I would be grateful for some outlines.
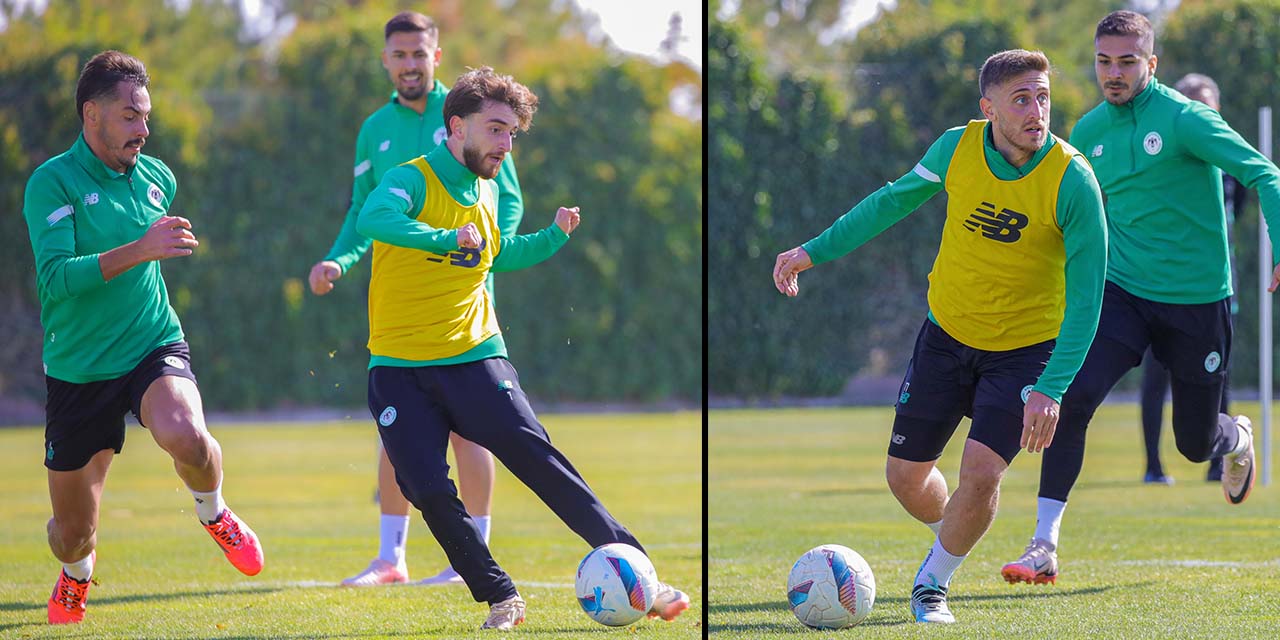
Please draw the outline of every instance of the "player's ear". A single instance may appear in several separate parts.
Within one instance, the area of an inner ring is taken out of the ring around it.
[[[456,137],[460,141],[465,141],[464,119],[457,115],[452,115],[449,120],[449,137]]]
[[[380,53],[380,61],[384,69],[390,71],[389,59],[387,54],[387,50],[385,46]]]
[[[99,113],[98,106],[94,100],[87,100],[83,106],[83,113],[84,123],[87,124],[92,123],[96,125],[98,120]]]
[[[1158,56],[1153,53],[1150,57],[1148,64],[1150,74],[1154,75],[1156,71],[1158,64]]]
[[[980,110],[986,119],[991,120],[994,106],[991,100],[984,96],[980,98],[979,103]]]
[[[433,66],[438,67],[440,63],[442,54],[442,48],[436,47],[433,57]]]

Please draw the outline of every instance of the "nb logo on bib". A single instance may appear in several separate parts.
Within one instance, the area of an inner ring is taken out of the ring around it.
[[[996,205],[984,201],[976,208],[974,213],[964,222],[964,226],[971,231],[981,231],[983,237],[1005,243],[1015,243],[1021,238],[1021,230],[1027,226],[1029,219],[1025,214],[1005,208],[996,213]]]

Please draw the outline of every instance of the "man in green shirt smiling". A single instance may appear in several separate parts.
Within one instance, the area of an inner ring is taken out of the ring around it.
[[[187,344],[160,273],[160,260],[190,255],[199,244],[187,219],[169,214],[177,191],[175,177],[163,161],[140,153],[150,133],[147,124],[151,111],[147,72],[139,60],[115,50],[95,55],[83,68],[76,90],[76,104],[84,129],[72,148],[37,167],[27,185],[23,209],[34,253],[44,339],[43,355],[48,391],[44,457],[53,512],[47,526],[49,546],[64,565],[48,604],[48,621],[57,624],[82,622],[94,564],[99,508],[107,472],[125,437],[125,414],[131,412],[173,459],[176,472],[193,494],[197,517],[237,569],[255,576],[263,566],[263,552],[253,531],[226,506],[221,496],[222,464],[220,446],[207,430]]]
[[[1171,374],[1174,435],[1179,452],[1194,463],[1224,456],[1223,492],[1230,505],[1246,500],[1254,482],[1254,450],[1249,419],[1218,413],[1232,339],[1230,300],[1232,293],[1221,171],[1225,170],[1247,187],[1257,189],[1274,248],[1280,232],[1280,171],[1229,127],[1215,110],[1161,84],[1155,77],[1154,32],[1148,19],[1132,11],[1116,11],[1101,19],[1095,31],[1095,72],[1105,100],[1078,122],[1069,140],[1090,159],[1104,194],[1110,243],[1104,300],[1096,338],[1076,378],[1063,399],[1060,430],[1042,465],[1036,531],[1022,556],[1001,569],[1007,582],[1043,583],[1056,581],[1058,532],[1067,497],[1083,466],[1086,428],[1095,411],[1118,380],[1139,363],[1148,347]],[[1269,286],[1272,292],[1280,280],[1278,267]]]

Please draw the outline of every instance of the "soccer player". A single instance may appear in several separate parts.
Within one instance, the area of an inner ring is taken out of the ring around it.
[[[1033,537],[1021,557],[1001,569],[1008,582],[1056,582],[1059,527],[1068,496],[1082,468],[1087,425],[1117,380],[1138,364],[1148,346],[1171,374],[1173,432],[1179,453],[1195,463],[1224,456],[1223,491],[1229,504],[1240,504],[1248,497],[1254,482],[1254,450],[1250,420],[1218,413],[1232,338],[1229,299],[1232,295],[1220,167],[1235,176],[1247,187],[1258,189],[1274,247],[1280,230],[1280,171],[1229,127],[1216,111],[1157,82],[1153,27],[1145,17],[1132,11],[1116,11],[1101,19],[1095,31],[1095,72],[1105,100],[1080,119],[1070,141],[1089,157],[1106,198],[1106,216],[1110,241],[1104,301],[1096,338],[1077,377],[1063,399],[1061,429],[1042,463],[1036,525]],[[1269,287],[1273,292],[1280,279],[1278,268]]]
[[[1143,478],[1145,483],[1172,485],[1175,480],[1164,472],[1159,453],[1159,446],[1164,400],[1169,388],[1169,372],[1153,356],[1152,350],[1148,348],[1143,358],[1142,380],[1140,390],[1141,418],[1146,459],[1146,471]],[[1203,103],[1216,111],[1220,111],[1219,88],[1212,78],[1199,73],[1189,73],[1175,83],[1175,89],[1184,96]],[[1238,180],[1227,174],[1222,174],[1223,199],[1229,252],[1233,251],[1232,232],[1236,212],[1243,210],[1247,192]],[[1210,460],[1205,480],[1220,482],[1222,475],[1222,456]],[[1223,391],[1219,409],[1220,414],[1229,414],[1229,370],[1223,368]],[[1238,305],[1234,294],[1230,299],[1230,309],[1233,326],[1238,313]],[[1231,261],[1231,278],[1233,290],[1238,287],[1238,276],[1233,259]]]
[[[553,224],[536,233],[503,238],[498,230],[492,178],[500,171],[518,130],[528,130],[538,99],[523,85],[484,66],[460,76],[446,97],[442,111],[447,131],[445,143],[416,159],[388,171],[359,212],[357,231],[373,240],[373,269],[369,293],[370,351],[369,406],[402,492],[417,509],[478,602],[488,602],[491,612],[481,628],[510,629],[524,621],[525,604],[508,575],[497,565],[473,518],[466,512],[447,473],[446,450],[449,435],[455,433],[488,449],[592,547],[619,541],[644,550],[632,534],[612,517],[570,463],[552,444],[533,412],[510,362],[485,283],[488,272],[521,269],[545,260],[564,244],[579,222],[578,208],[559,208]],[[690,605],[686,594],[662,584],[649,615],[672,620]]]
[[[147,122],[152,109],[147,71],[139,60],[116,50],[96,54],[83,68],[76,89],[76,105],[83,132],[69,150],[50,159],[35,170],[26,187],[23,211],[33,248],[44,335],[43,356],[48,392],[44,456],[53,514],[47,525],[49,546],[63,566],[47,605],[48,621],[54,624],[82,622],[94,566],[99,507],[108,468],[125,441],[125,414],[131,412],[173,460],[176,472],[193,494],[197,518],[237,569],[252,577],[263,568],[263,552],[255,534],[223,502],[221,449],[204,424],[201,399],[184,335],[162,279],[159,260],[190,255],[199,244],[187,219],[169,214],[177,191],[174,175],[161,160],[140,153],[149,135]]]
[[[351,203],[340,232],[328,254],[311,268],[309,282],[314,295],[324,295],[334,288],[334,283],[369,250],[370,240],[356,233],[357,216],[366,199],[389,169],[430,151],[446,137],[441,110],[448,90],[434,75],[441,58],[437,26],[430,17],[414,12],[402,12],[389,19],[384,28],[385,47],[380,58],[395,88],[389,102],[364,121],[357,138]],[[368,586],[409,581],[405,552],[410,520],[410,504],[396,485],[394,472],[386,453],[379,448],[378,493],[381,511],[379,554],[365,570],[343,581],[345,586]],[[457,463],[462,498],[485,540],[489,541],[495,466],[490,452],[454,433],[449,436]],[[498,229],[503,238],[515,234],[523,215],[523,202],[514,163],[508,158],[494,178],[498,193]],[[462,579],[451,566],[424,580],[420,584],[462,584]],[[492,277],[485,282],[492,298]]]
[[[1098,319],[1106,257],[1106,236],[1099,188],[1085,159],[1073,148],[1050,133],[1050,65],[1043,53],[1012,49],[992,55],[981,68],[979,107],[986,118],[944,132],[911,171],[865,198],[818,237],[777,256],[774,283],[784,295],[798,295],[798,272],[845,255],[907,215],[944,188],[948,195],[946,219],[928,290],[929,313],[920,330],[898,399],[885,470],[890,488],[909,514],[929,526],[937,536],[914,580],[910,606],[917,622],[954,623],[946,599],[952,575],[992,523],[997,509],[999,484],[1020,448],[1039,453],[1052,443],[1061,398],[1087,353]],[[936,462],[963,416],[973,418],[961,461],[959,484],[950,496]]]

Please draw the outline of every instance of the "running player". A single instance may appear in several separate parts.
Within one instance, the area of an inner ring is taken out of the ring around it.
[[[1062,429],[1042,464],[1035,534],[1021,557],[1001,568],[1008,582],[1056,582],[1059,527],[1068,496],[1083,466],[1086,430],[1095,411],[1118,380],[1139,363],[1147,346],[1172,375],[1173,430],[1178,451],[1193,463],[1224,456],[1222,487],[1227,502],[1237,505],[1247,499],[1254,482],[1254,450],[1250,420],[1218,413],[1232,337],[1229,299],[1232,291],[1220,167],[1258,192],[1275,247],[1280,226],[1280,171],[1225,123],[1218,112],[1157,82],[1153,27],[1145,17],[1132,11],[1116,11],[1101,19],[1095,31],[1095,72],[1105,100],[1082,118],[1072,132],[1071,142],[1089,157],[1104,193],[1110,242],[1104,302],[1096,339],[1077,377],[1063,399]],[[1277,268],[1269,288],[1274,291],[1280,276]]]
[[[191,254],[198,245],[189,220],[169,214],[177,191],[174,175],[161,160],[140,153],[150,133],[147,122],[152,110],[147,72],[140,60],[116,50],[96,54],[83,68],[76,88],[76,105],[83,132],[69,150],[46,161],[32,174],[25,191],[24,212],[34,253],[44,335],[43,356],[48,392],[44,458],[53,512],[47,526],[49,546],[63,566],[47,606],[48,621],[53,624],[82,622],[95,561],[96,533],[103,486],[114,455],[121,452],[125,436],[125,415],[131,412],[173,459],[177,474],[193,494],[197,518],[237,569],[252,577],[263,568],[263,553],[256,534],[223,503],[221,449],[204,424],[201,398],[182,329],[169,300],[158,261]]]

